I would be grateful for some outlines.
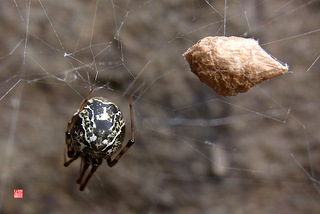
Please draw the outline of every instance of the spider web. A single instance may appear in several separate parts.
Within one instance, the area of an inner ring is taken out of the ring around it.
[[[1,140],[0,161],[0,213],[107,213],[290,213],[315,213],[319,208],[319,168],[316,163],[320,161],[319,133],[320,117],[319,86],[320,50],[319,1],[282,0],[210,1],[201,0],[195,1],[102,0],[84,1],[15,0],[0,2],[1,29],[0,69]],[[81,161],[76,161],[67,168],[63,167],[64,132],[72,115],[92,87],[94,96],[104,96],[114,101],[123,110],[129,128],[128,92],[133,94],[133,100],[136,142],[114,168],[110,168],[105,163],[98,168],[84,192],[80,192],[75,182]],[[188,48],[204,37],[217,35],[236,36],[255,38],[267,52],[290,66],[290,71],[282,76],[265,82],[253,88],[249,92],[233,97],[220,97],[191,73],[182,55]],[[13,189],[24,189],[23,200],[13,198]]]

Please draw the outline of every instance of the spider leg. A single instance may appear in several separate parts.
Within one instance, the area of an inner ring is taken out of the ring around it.
[[[69,160],[64,162],[64,166],[67,167],[69,165],[81,155],[79,155],[78,154]]]
[[[80,184],[82,181],[84,175],[90,164],[90,162],[89,161],[84,159],[83,157],[81,160],[80,171],[78,177],[76,181],[76,183]]]
[[[68,161],[65,159],[67,159],[66,155],[67,157],[67,147],[65,144],[64,155],[64,166],[66,167],[70,164],[80,156],[78,153],[75,155],[70,159]]]
[[[112,161],[110,157],[108,157],[107,162],[107,163],[109,167],[113,167],[118,161],[122,156],[130,147],[135,141],[133,140],[135,139],[130,139],[127,144],[113,160]]]
[[[90,97],[92,92],[93,92],[93,89],[91,89],[85,99],[82,101],[78,110],[78,114],[81,112],[88,101]]]
[[[107,159],[107,163],[109,167],[113,167],[118,161],[126,151],[130,148],[133,143],[134,145],[135,140],[134,131],[133,114],[132,103],[132,95],[130,94],[129,100],[130,112],[131,126],[130,139],[126,145],[112,161],[110,156]]]
[[[80,185],[80,191],[83,191],[89,180],[93,174],[101,164],[102,162],[102,158],[98,163],[94,163],[89,173],[85,179]]]
[[[78,118],[79,113],[83,110],[84,106],[87,104],[88,100],[89,99],[91,94],[93,91],[93,89],[91,89],[86,97],[81,103],[77,112],[72,118],[70,122],[69,121],[68,126],[66,134],[67,138],[70,137],[70,133],[73,127],[77,121],[79,117]]]

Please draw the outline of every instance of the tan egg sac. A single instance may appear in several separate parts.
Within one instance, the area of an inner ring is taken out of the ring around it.
[[[192,72],[197,75],[202,82],[204,82],[213,89],[220,95],[225,96],[233,96],[239,93],[247,92],[250,88],[260,83],[265,80],[281,75],[288,71],[288,66],[282,64],[263,50],[259,45],[257,41],[253,39],[249,39],[238,37],[228,37],[218,36],[216,37],[207,37],[201,40],[196,44],[189,48],[183,55],[188,62]]]

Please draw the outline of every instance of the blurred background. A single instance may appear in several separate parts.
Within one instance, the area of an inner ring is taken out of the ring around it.
[[[243,0],[214,1],[196,0],[157,1],[143,0],[134,1],[126,0],[55,0],[0,1],[0,146],[0,213],[217,213],[318,213],[320,196],[320,141],[320,100],[319,86],[320,76],[320,2],[316,0]],[[93,96],[103,96],[116,102],[126,116],[128,141],[130,123],[128,99],[128,93],[133,93],[136,142],[114,168],[110,168],[105,162],[100,166],[82,193],[75,181],[81,164],[79,159],[66,168],[63,164],[66,125],[90,89],[94,88]],[[284,75],[260,84],[246,93],[231,97],[221,97],[192,74],[188,65],[182,55],[188,48],[204,37],[220,35],[255,38],[268,53],[290,66],[290,71]],[[15,189],[23,189],[23,199],[15,199],[13,193]]]

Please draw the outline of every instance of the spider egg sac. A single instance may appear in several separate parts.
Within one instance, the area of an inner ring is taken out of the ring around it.
[[[192,72],[198,76],[200,80],[205,83],[213,89],[220,95],[225,96],[234,96],[240,93],[246,92],[252,87],[266,80],[282,75],[288,71],[288,65],[284,65],[271,56],[261,48],[256,40],[237,37],[231,37],[218,36],[214,37],[207,37],[201,40],[196,44],[189,48],[183,55],[188,62]]]

